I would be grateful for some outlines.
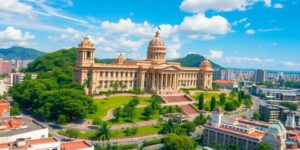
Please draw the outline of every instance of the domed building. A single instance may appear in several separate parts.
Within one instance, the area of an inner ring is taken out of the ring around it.
[[[191,67],[184,67],[179,64],[181,63],[173,62],[167,62],[166,59],[167,48],[165,43],[160,36],[158,31],[149,43],[147,51],[147,60],[126,60],[125,56],[121,53],[114,63],[109,64],[95,63],[94,58],[94,54],[95,50],[93,42],[89,36],[84,37],[83,41],[78,45],[77,52],[78,55],[76,63],[74,67],[74,82],[77,82],[83,85],[87,85],[86,90],[90,95],[97,94],[102,91],[112,90],[112,85],[118,83],[123,90],[130,90],[136,88],[145,91],[151,91],[160,94],[165,94],[176,93],[181,88],[197,88],[205,90],[212,89],[212,77],[213,69],[211,63],[207,58],[200,64],[199,68]]]
[[[281,122],[277,120],[275,120],[269,127],[264,136],[262,139],[263,142],[270,144],[273,150],[284,150],[286,146],[285,143],[287,138],[286,136],[287,132],[285,128]]]

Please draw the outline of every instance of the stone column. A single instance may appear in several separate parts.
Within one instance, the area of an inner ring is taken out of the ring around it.
[[[167,74],[165,73],[163,73],[163,80],[164,84],[163,85],[163,89],[166,90],[166,89],[167,85],[166,87],[167,83]]]
[[[159,89],[162,90],[163,86],[163,75],[164,74],[160,73],[160,80]]]
[[[152,82],[151,87],[152,90],[154,90],[156,85],[155,84],[155,73],[151,73]]]

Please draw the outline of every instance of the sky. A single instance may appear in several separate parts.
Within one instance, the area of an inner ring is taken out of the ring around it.
[[[265,69],[272,70],[283,70],[300,71],[300,0],[0,0],[0,48],[5,48],[13,46],[21,46],[33,48],[41,51],[50,52],[64,48],[76,47],[83,37],[88,35],[93,39],[96,49],[96,58],[114,58],[123,52],[127,58],[138,59],[145,59],[148,43],[155,34],[159,25],[161,36],[167,46],[167,59],[173,59],[183,57],[188,54],[195,53],[205,56],[224,67],[233,68]]]

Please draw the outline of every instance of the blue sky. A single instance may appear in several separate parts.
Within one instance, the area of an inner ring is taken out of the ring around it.
[[[4,48],[16,45],[35,48],[39,50],[49,52],[63,48],[75,47],[86,34],[90,35],[94,41],[97,49],[96,58],[110,58],[115,57],[120,53],[125,53],[126,58],[142,59],[146,57],[147,44],[154,34],[159,24],[161,28],[161,34],[167,46],[168,59],[183,57],[190,53],[198,53],[207,57],[223,66],[233,68],[256,68],[282,70],[300,70],[300,28],[300,0],[294,0],[141,0],[90,0],[86,1],[80,0],[0,0],[0,47]]]

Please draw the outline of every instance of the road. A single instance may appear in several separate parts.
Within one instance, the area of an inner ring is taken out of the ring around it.
[[[254,112],[258,111],[259,109],[259,105],[265,105],[266,103],[266,101],[262,99],[259,98],[259,97],[251,95],[253,104],[254,104],[252,108],[247,110],[246,112],[238,114],[239,117],[245,116],[250,119],[251,118],[253,117]]]

